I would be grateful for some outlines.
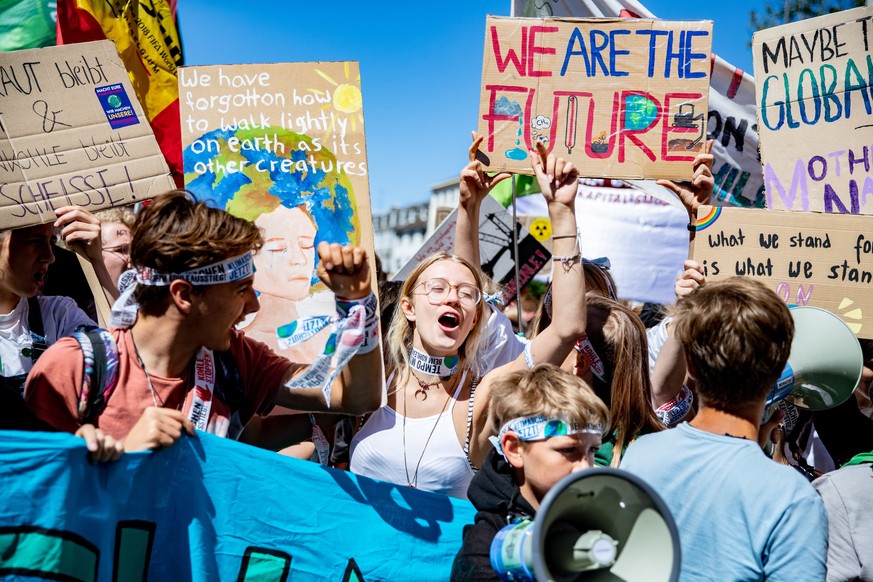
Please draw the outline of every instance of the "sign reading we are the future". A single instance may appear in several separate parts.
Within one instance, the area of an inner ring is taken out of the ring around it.
[[[775,209],[860,214],[873,214],[873,26],[873,6],[867,6],[760,31],[753,36],[753,53],[757,94],[761,157],[763,162],[767,207]]]
[[[531,173],[529,152],[540,141],[552,152],[572,162],[585,177],[691,179],[691,161],[702,150],[706,140],[712,30],[712,21],[680,22],[638,19],[541,19],[488,17],[486,26],[478,132],[486,137],[481,149],[491,170]]]

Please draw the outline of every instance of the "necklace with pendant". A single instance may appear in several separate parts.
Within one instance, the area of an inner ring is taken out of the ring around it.
[[[431,387],[439,385],[443,380],[440,378],[432,382],[426,382],[419,378],[415,373],[410,370],[410,372],[417,382],[419,386],[419,388],[415,390],[414,396],[416,400],[425,401],[428,396],[428,392]]]

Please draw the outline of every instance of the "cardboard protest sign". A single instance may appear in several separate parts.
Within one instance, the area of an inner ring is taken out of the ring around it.
[[[54,208],[78,204],[90,211],[135,203],[174,188],[169,171],[114,45],[111,40],[5,53],[0,53],[0,229],[23,227],[55,220]]]
[[[549,261],[552,255],[538,240],[519,223],[515,223],[518,240],[518,261],[515,260],[512,240],[513,222],[511,213],[490,196],[486,196],[481,204],[479,225],[480,259],[482,271],[503,288],[503,298],[506,303],[514,299],[517,293],[515,277],[516,262],[519,266],[519,283],[523,288]],[[419,263],[432,254],[440,251],[451,253],[454,247],[454,236],[457,217],[456,208],[442,223],[406,264],[391,278],[396,281],[403,281]]]
[[[704,273],[709,281],[737,275],[754,277],[762,280],[789,304],[808,305],[824,308],[841,317],[857,336],[864,338],[873,338],[873,245],[873,218],[812,213],[804,213],[703,206],[698,211],[696,239],[694,243],[694,259],[703,265]]]
[[[758,151],[758,136],[756,129],[755,83],[752,76],[714,54],[711,64],[707,139],[715,140],[712,151],[715,157],[713,172],[715,179],[713,201],[714,205],[730,205],[759,208],[764,206],[763,176]],[[530,0],[513,0],[513,16],[596,18],[620,17],[625,18],[657,18],[655,14],[636,0],[553,0],[549,2]],[[643,190],[657,196],[661,187],[650,181],[641,183]]]
[[[362,99],[358,62],[323,62],[182,67],[179,71],[185,185],[201,199],[206,199],[235,215],[252,221],[264,229],[266,245],[256,257],[255,287],[262,308],[245,327],[247,335],[264,342],[295,361],[306,362],[320,354],[330,334],[330,317],[335,315],[333,296],[316,276],[317,259],[316,246],[322,241],[363,246],[374,260]]]
[[[873,105],[870,91],[873,84],[870,44],[873,39],[873,5],[760,31],[753,36],[753,54],[756,80],[761,156],[763,162],[767,207],[775,209],[861,214],[873,214],[873,173]]]
[[[540,140],[555,154],[572,162],[585,177],[690,179],[692,159],[702,150],[706,138],[712,23],[708,21],[690,22],[619,19],[541,19],[488,17],[486,26],[478,132],[486,137],[482,148],[491,170],[531,173],[528,151]]]

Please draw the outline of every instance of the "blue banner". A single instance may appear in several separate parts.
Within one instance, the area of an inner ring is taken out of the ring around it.
[[[464,524],[471,523],[475,512],[469,502],[388,484],[200,433],[194,438],[185,437],[168,449],[156,452],[125,454],[118,462],[102,464],[89,463],[83,441],[69,435],[0,431],[0,575],[86,581],[147,580],[243,581],[324,580],[351,581],[400,580],[447,580]]]

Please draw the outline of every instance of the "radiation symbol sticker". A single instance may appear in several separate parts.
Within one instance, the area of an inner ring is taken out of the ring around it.
[[[551,237],[552,229],[549,219],[545,218],[537,218],[530,223],[530,232],[535,239],[541,242]]]

